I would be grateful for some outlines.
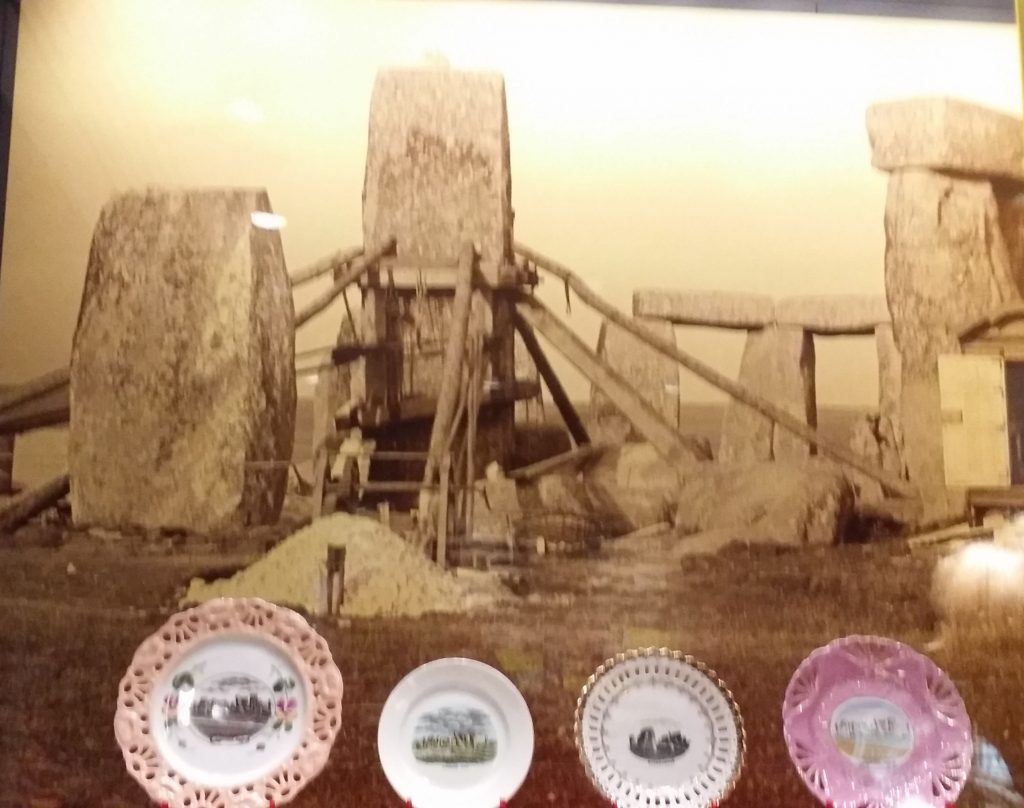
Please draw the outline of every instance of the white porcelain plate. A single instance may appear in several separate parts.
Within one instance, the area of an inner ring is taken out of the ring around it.
[[[597,789],[619,808],[680,805],[697,808],[719,804],[731,791],[739,777],[745,748],[745,736],[739,712],[729,691],[713,672],[694,659],[666,649],[651,648],[623,653],[601,666],[584,687],[576,711],[576,740],[586,771]]]
[[[452,658],[430,662],[409,673],[394,689],[384,705],[378,728],[378,749],[384,773],[401,800],[410,800],[414,808],[498,808],[501,801],[511,798],[524,781],[532,760],[534,741],[533,722],[525,700],[513,683],[492,667],[472,659]]]
[[[257,599],[220,599],[178,614],[140,646],[120,687],[115,732],[129,770],[157,802],[176,808],[210,804],[230,808],[255,808],[288,802],[325,764],[341,721],[342,680],[325,641],[296,613]]]

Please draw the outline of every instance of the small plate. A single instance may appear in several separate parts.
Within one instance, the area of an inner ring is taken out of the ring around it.
[[[128,769],[156,802],[179,808],[210,804],[230,808],[262,808],[273,801],[279,806],[293,798],[324,766],[341,723],[342,678],[325,642],[299,614],[258,599],[217,599],[175,615],[139,647],[120,687],[114,727]]]
[[[730,692],[711,670],[693,658],[667,649],[648,649],[629,651],[603,663],[584,687],[577,706],[575,726],[576,743],[586,770],[595,787],[619,808],[684,805],[693,808],[718,804],[730,793],[738,779],[745,749],[745,735],[740,714]]]
[[[840,808],[880,808],[911,804],[918,808],[953,805],[963,788],[970,769],[973,750],[971,726],[964,704],[951,680],[931,660],[902,643],[874,636],[850,636],[813,651],[798,667],[787,688],[783,709],[784,733],[790,756],[805,784],[821,802]]]
[[[534,740],[533,721],[525,700],[513,683],[497,670],[479,661],[459,657],[431,661],[408,674],[394,689],[384,705],[378,728],[378,752],[386,777],[401,799],[410,800],[414,808],[497,808],[502,800],[510,799],[524,781],[532,760]]]

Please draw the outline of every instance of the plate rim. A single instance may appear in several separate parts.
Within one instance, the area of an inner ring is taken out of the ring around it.
[[[443,657],[427,661],[407,672],[390,691],[381,709],[377,727],[377,744],[378,760],[386,779],[394,792],[400,799],[406,800],[413,799],[412,795],[400,793],[393,780],[384,756],[384,746],[381,741],[385,718],[390,708],[397,704],[401,689],[410,681],[428,671],[449,666],[476,670],[486,674],[507,688],[522,708],[522,715],[527,719],[529,726],[529,753],[526,757],[526,763],[511,793],[498,798],[511,799],[525,781],[532,766],[535,749],[535,727],[529,705],[521,691],[507,675],[496,667],[477,659],[459,656]]]
[[[679,661],[692,667],[707,677],[724,696],[737,729],[738,751],[736,765],[717,800],[718,804],[724,802],[735,790],[743,770],[747,750],[745,726],[736,700],[731,690],[712,668],[694,656],[668,647],[651,647],[628,649],[605,660],[590,676],[584,684],[578,697],[574,718],[574,739],[579,757],[589,780],[600,795],[606,796],[605,791],[598,779],[586,754],[583,741],[583,716],[589,697],[598,681],[611,670],[624,662],[655,657]]]
[[[343,679],[325,639],[297,612],[259,598],[216,598],[175,613],[138,645],[118,688],[113,730],[127,769],[154,801],[170,808],[184,808],[186,799],[192,804],[210,799],[227,808],[263,808],[272,801],[280,806],[294,798],[326,765],[334,742],[341,727]],[[263,775],[245,783],[228,786],[212,786],[191,782],[173,770],[149,727],[150,700],[168,672],[190,652],[220,637],[260,639],[285,656],[296,670],[307,695],[306,720],[301,739],[288,759]]]
[[[954,800],[959,798],[970,776],[974,751],[973,724],[962,696],[951,676],[929,656],[908,643],[886,636],[861,633],[855,633],[835,638],[809,652],[795,668],[785,688],[781,712],[783,737],[792,766],[807,790],[820,801],[834,801],[837,806],[852,804],[849,800],[836,798],[813,785],[801,770],[793,756],[792,740],[793,736],[789,718],[792,686],[801,673],[824,657],[857,643],[876,643],[892,647],[921,661],[926,668],[942,677],[953,689],[961,705],[968,724],[967,748],[964,754],[966,768],[963,780],[959,785]],[[914,777],[912,782],[917,783],[918,776]]]

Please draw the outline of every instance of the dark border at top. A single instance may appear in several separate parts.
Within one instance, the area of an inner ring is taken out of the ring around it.
[[[752,11],[780,11],[784,12],[910,18],[998,23],[1015,23],[1014,0],[586,0],[586,2],[599,2],[623,5],[635,5],[730,9]]]

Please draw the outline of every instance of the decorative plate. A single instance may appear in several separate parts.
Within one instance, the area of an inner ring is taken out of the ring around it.
[[[217,599],[179,613],[140,645],[119,689],[114,729],[128,769],[156,802],[172,808],[258,808],[287,802],[318,774],[326,762],[341,722],[342,678],[326,643],[299,614],[258,599]]]
[[[497,670],[479,661],[459,657],[431,661],[408,674],[394,689],[384,705],[378,728],[378,749],[385,776],[401,799],[410,801],[415,808],[496,808],[518,790],[527,775],[533,756],[534,736],[532,719],[525,700],[513,683]]]
[[[745,750],[745,735],[739,711],[730,692],[712,671],[694,658],[666,649],[631,650],[605,662],[587,682],[578,701],[575,724],[576,741],[585,769],[596,788],[619,808],[684,805],[691,808],[717,805],[730,793],[738,779]]]
[[[783,708],[784,734],[791,758],[804,782],[819,800],[839,808],[945,807],[955,802],[967,779],[972,759],[972,731],[966,709],[953,683],[931,660],[902,643],[879,637],[852,635],[815,650],[801,663],[788,685]]]

